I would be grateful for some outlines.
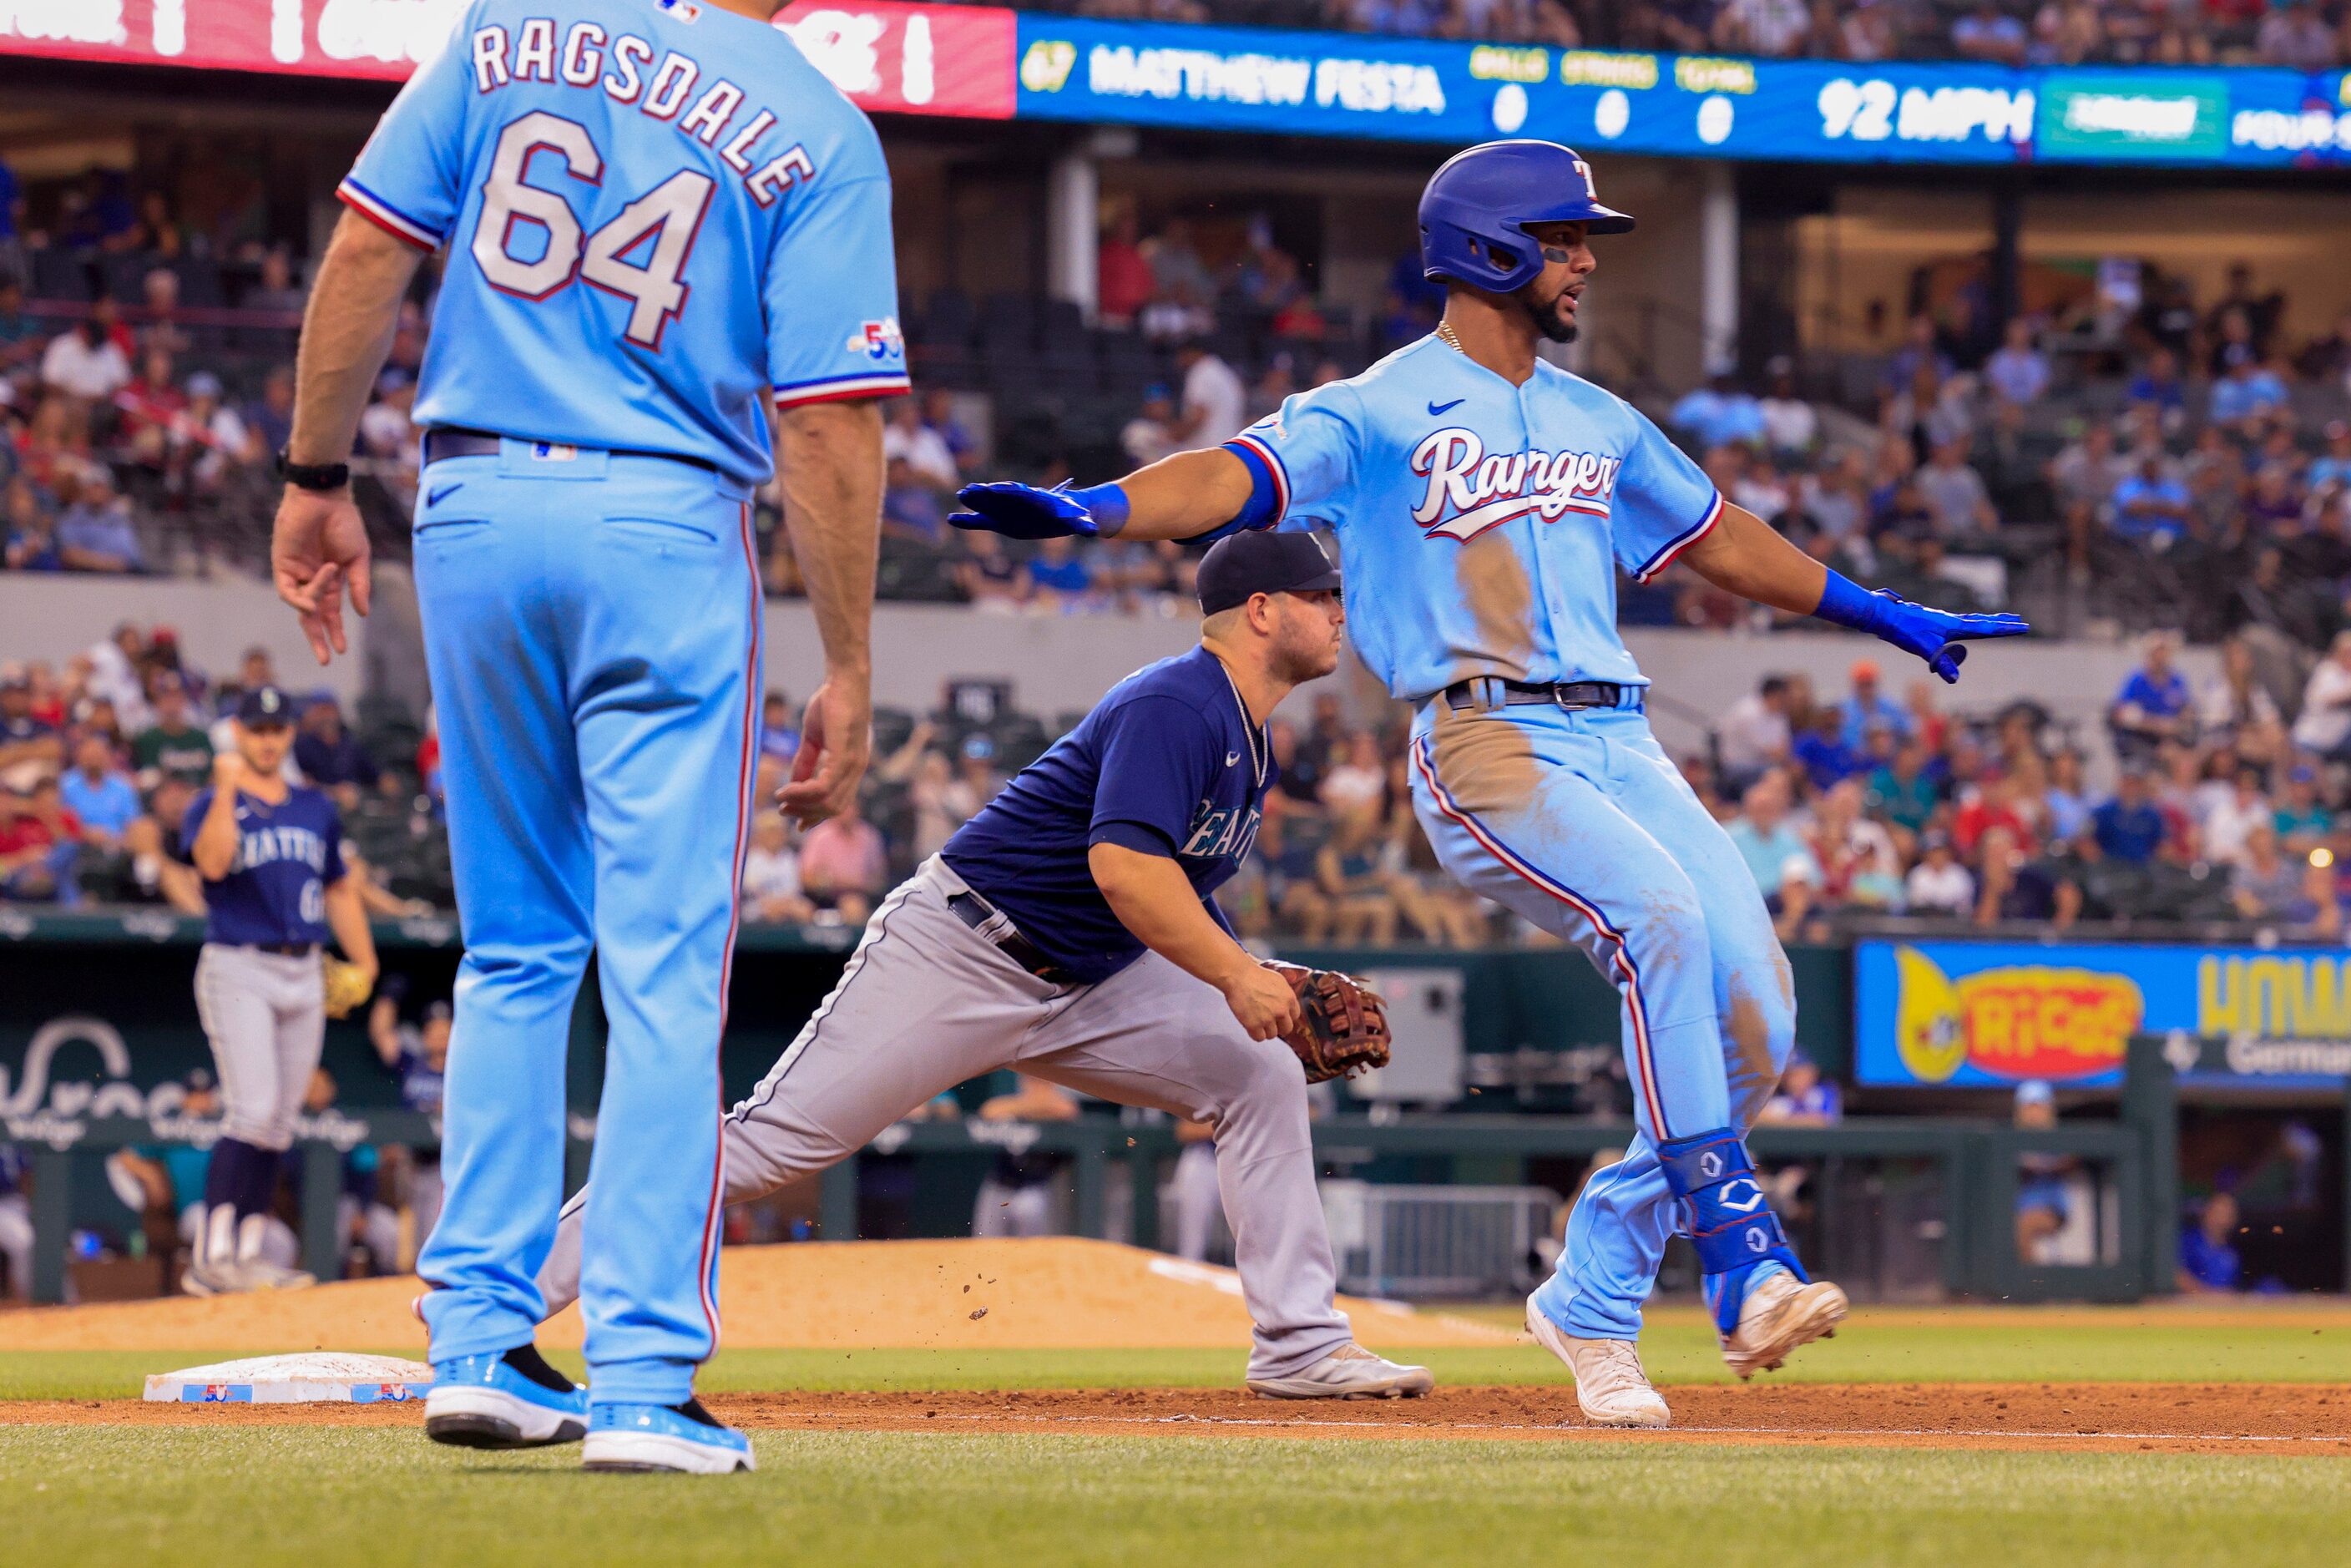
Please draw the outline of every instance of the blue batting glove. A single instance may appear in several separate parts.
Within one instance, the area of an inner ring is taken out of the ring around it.
[[[1830,571],[1815,616],[1871,633],[1921,658],[1945,683],[1955,683],[1967,654],[1966,640],[2012,637],[2029,633],[2029,623],[2014,614],[1951,613],[1914,603],[1885,592],[1865,591],[1834,571]]]
[[[1009,538],[1033,540],[1061,537],[1113,534],[1125,523],[1128,513],[1125,493],[1114,484],[1073,490],[1067,482],[1050,489],[1015,482],[985,482],[967,486],[958,490],[958,499],[972,510],[953,513],[948,520],[954,527],[967,530],[991,531]]]

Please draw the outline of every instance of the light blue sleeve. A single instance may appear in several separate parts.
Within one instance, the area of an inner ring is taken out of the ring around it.
[[[1723,500],[1711,479],[1644,414],[1627,405],[1625,411],[1633,424],[1632,436],[1615,480],[1610,512],[1615,558],[1620,566],[1639,581],[1646,584],[1719,521]]]
[[[782,223],[769,254],[765,287],[770,381],[779,407],[841,399],[896,395],[909,391],[904,338],[899,320],[889,182],[886,173],[843,172],[848,177],[829,179],[821,170]]]
[[[1343,383],[1334,382],[1310,392],[1290,395],[1274,413],[1250,426],[1224,444],[1246,459],[1254,459],[1270,474],[1276,510],[1268,527],[1337,525],[1342,521],[1353,488],[1362,416],[1360,395]]]
[[[467,43],[486,5],[478,3],[465,9],[439,55],[411,77],[382,117],[337,194],[346,204],[389,233],[428,252],[440,247],[464,203],[466,168],[465,114],[474,96]]]

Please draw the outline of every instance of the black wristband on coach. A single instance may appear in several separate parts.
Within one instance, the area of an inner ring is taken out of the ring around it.
[[[320,464],[296,464],[289,460],[287,449],[281,448],[276,455],[275,464],[277,476],[297,487],[314,492],[331,492],[346,487],[350,479],[350,465],[346,463]]]

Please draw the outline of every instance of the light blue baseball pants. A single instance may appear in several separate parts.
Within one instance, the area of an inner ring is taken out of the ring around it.
[[[610,1030],[593,1158],[581,1292],[592,1399],[678,1404],[718,1340],[720,1040],[755,768],[761,601],[745,488],[692,465],[507,440],[499,455],[447,458],[423,469],[415,527],[415,572],[442,743],[453,864],[466,950],[456,988],[444,1112],[445,1207],[419,1262],[434,1359],[500,1352],[531,1340],[542,1309],[536,1279],[554,1239],[562,1196],[569,1019],[590,952],[594,950]]]
[[[1792,973],[1758,888],[1740,855],[1655,739],[1638,706],[1574,711],[1541,706],[1453,710],[1441,695],[1417,714],[1410,758],[1415,808],[1444,865],[1468,886],[1583,949],[1621,993],[1624,1046],[1639,1131],[1623,1160],[1591,1177],[1573,1207],[1555,1275],[1535,1293],[1538,1308],[1576,1337],[1633,1339],[1677,1214],[1656,1146],[1662,1140],[1750,1124],[1771,1092],[1795,1038]]]

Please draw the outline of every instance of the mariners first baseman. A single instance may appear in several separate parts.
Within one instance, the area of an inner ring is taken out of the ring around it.
[[[1469,886],[1581,946],[1619,988],[1639,1134],[1625,1159],[1589,1181],[1573,1213],[1556,1275],[1529,1299],[1530,1329],[1573,1368],[1583,1409],[1596,1421],[1660,1427],[1669,1418],[1632,1346],[1666,1240],[1678,1227],[1693,1238],[1727,1361],[1744,1376],[1833,1328],[1846,1306],[1835,1285],[1809,1282],[1753,1175],[1741,1136],[1770,1092],[1794,1039],[1792,976],[1751,876],[1648,730],[1643,678],[1615,632],[1615,571],[1648,581],[1677,559],[1745,598],[1876,632],[1955,680],[1968,638],[2022,634],[2014,616],[1953,616],[1857,588],[1722,498],[1701,470],[1624,401],[1536,357],[1538,340],[1570,341],[1594,261],[1590,238],[1631,229],[1633,219],[1597,203],[1586,163],[1557,143],[1512,140],[1466,150],[1431,177],[1419,207],[1425,271],[1449,287],[1440,329],[1356,376],[1301,394],[1217,450],[1179,454],[1106,486],[1051,493],[1016,484],[967,486],[958,523],[1031,538],[1074,532],[1155,540],[1291,524],[1334,528],[1349,571],[1352,635],[1367,666],[1416,709],[1410,758],[1416,810],[1447,866]]]
[[[293,705],[274,686],[245,692],[232,723],[235,746],[214,759],[212,785],[190,801],[180,837],[202,879],[208,922],[195,972],[195,998],[220,1082],[225,1122],[206,1165],[203,1206],[182,1288],[194,1295],[310,1285],[311,1275],[272,1263],[262,1256],[264,1227],[275,1203],[281,1163],[322,1050],[326,1015],[320,947],[331,934],[371,985],[378,962],[359,887],[346,873],[337,808],[319,789],[287,784],[280,772],[292,741]]]
[[[775,465],[829,659],[783,806],[820,816],[852,794],[869,746],[868,640],[881,468],[875,396],[904,392],[884,162],[870,124],[770,23],[775,0],[474,0],[442,54],[411,78],[339,191],[348,205],[308,310],[275,558],[278,582],[322,659],[343,648],[342,591],[365,612],[368,556],[340,463],[420,256],[448,246],[414,416],[426,430],[414,528],[414,568],[444,748],[453,862],[465,940],[446,1087],[444,1211],[420,1261],[435,1374],[427,1430],[441,1441],[495,1446],[585,1437],[590,1469],[748,1469],[749,1446],[692,1399],[694,1372],[718,1341],[719,1036],[757,758],[762,606],[749,502]],[[566,1042],[573,997],[592,946],[610,1025],[583,1279],[589,1391],[577,1391],[530,1348],[561,1195]]]
[[[1248,1385],[1278,1398],[1418,1396],[1433,1384],[1426,1369],[1393,1364],[1359,1347],[1333,1301],[1335,1270],[1315,1182],[1303,1071],[1278,1034],[1296,1007],[1290,986],[1236,943],[1212,897],[1253,845],[1265,793],[1278,776],[1264,720],[1292,686],[1334,668],[1343,622],[1337,569],[1314,538],[1296,534],[1237,537],[1211,549],[1199,569],[1203,645],[1129,675],[1080,725],[1005,788],[876,912],[838,983],[754,1093],[735,1108],[724,1128],[727,1201],[749,1200],[838,1163],[930,1096],[1005,1066],[1090,1093],[1214,1124],[1217,1167],[1255,1333]],[[540,1284],[551,1312],[569,1300],[578,1263],[577,1219],[601,1174],[573,1201]]]

